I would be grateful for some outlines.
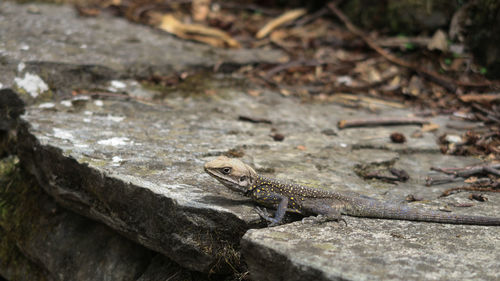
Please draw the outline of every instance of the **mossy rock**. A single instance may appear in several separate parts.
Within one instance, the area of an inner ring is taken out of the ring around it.
[[[31,215],[31,206],[36,206],[37,193],[42,191],[31,188],[36,185],[33,180],[28,179],[23,176],[19,166],[17,158],[13,157],[5,158],[0,161],[0,274],[12,280],[46,280],[47,273],[35,263],[23,255],[18,246],[19,241],[27,241],[32,230],[25,228],[30,225]],[[32,196],[25,196],[26,193],[34,192]]]

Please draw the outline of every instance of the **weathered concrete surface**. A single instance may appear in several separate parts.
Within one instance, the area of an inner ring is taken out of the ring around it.
[[[113,78],[136,77],[148,77],[153,74],[160,75],[171,75],[176,72],[185,71],[194,68],[212,68],[216,65],[237,65],[261,62],[276,62],[283,57],[283,52],[267,50],[250,50],[246,49],[230,50],[219,49],[178,39],[161,31],[145,26],[128,22],[124,19],[111,16],[104,13],[95,18],[86,18],[78,17],[73,6],[41,4],[20,5],[4,0],[0,4],[0,83],[5,87],[15,86],[15,78],[23,78],[27,73],[36,74],[42,78],[52,91],[70,93],[72,89],[81,88],[90,89],[98,87]]]
[[[165,101],[169,106],[114,100],[90,100],[79,102],[78,108],[55,104],[53,108],[30,106],[23,118],[31,124],[31,128],[18,137],[21,141],[18,153],[23,163],[38,179],[47,192],[64,206],[104,223],[142,244],[165,255],[187,268],[202,271],[222,271],[229,266],[221,261],[222,257],[235,259],[228,262],[237,264],[239,239],[258,219],[252,204],[245,199],[228,191],[202,172],[202,163],[230,149],[244,150],[243,160],[255,166],[258,171],[282,178],[294,179],[310,184],[317,184],[336,191],[354,191],[384,200],[401,201],[410,193],[429,201],[426,205],[437,207],[450,203],[467,201],[465,193],[440,200],[436,199],[443,187],[422,187],[430,166],[460,166],[477,162],[472,159],[456,157],[446,157],[431,151],[438,151],[433,134],[427,132],[422,139],[409,139],[406,144],[391,144],[388,137],[392,131],[400,131],[409,136],[418,126],[341,130],[334,136],[322,134],[323,128],[331,128],[341,118],[352,115],[355,111],[330,104],[298,104],[294,100],[270,93],[256,99],[239,92],[232,84],[230,89],[218,86],[215,77],[210,83],[217,94],[213,96],[199,96],[172,95]],[[393,166],[406,169],[413,178],[410,182],[396,186],[378,182],[366,182],[355,175],[354,168],[362,164]],[[395,222],[382,220],[367,221],[365,226],[379,225],[372,230],[367,227],[358,231],[372,231],[372,242],[377,246],[378,236],[385,237],[393,227],[413,225],[415,235],[422,233],[433,233],[437,243],[457,238],[440,231],[443,226],[435,224]],[[482,249],[498,247],[499,228],[448,227],[458,235],[471,232],[481,236]],[[489,195],[490,201],[476,204],[473,208],[458,211],[493,215],[499,213],[498,195]],[[258,245],[259,249],[251,247],[257,253],[280,244],[267,239],[265,244],[257,244],[259,231],[255,231],[245,239],[247,245]],[[273,125],[255,124],[238,121],[238,115],[263,117],[273,121]],[[320,267],[309,265],[330,278],[342,269],[330,266]],[[269,135],[272,126],[285,135],[285,142],[275,142]],[[258,256],[247,260],[253,273],[260,267],[253,262],[267,259]],[[390,277],[392,273],[381,264],[374,263],[381,276]],[[306,226],[312,233],[319,232],[328,225]],[[455,255],[465,255],[470,248],[456,246]],[[305,255],[317,256],[319,252],[312,248],[304,247]],[[409,249],[396,245],[392,249],[402,256]],[[405,110],[391,109],[393,115],[407,115]],[[433,122],[444,123],[446,119],[438,116]],[[317,243],[312,234],[307,241]],[[294,250],[284,256],[292,259]],[[449,272],[445,270],[438,276],[445,277]],[[274,230],[261,230],[263,235]],[[322,258],[331,259],[328,252]],[[358,111],[358,116],[369,115]],[[244,258],[250,254],[247,247]],[[498,263],[494,258],[489,265]]]
[[[498,280],[500,273],[498,269],[500,254],[496,250],[500,244],[499,231],[496,227],[460,226],[394,221],[383,221],[367,219],[347,219],[348,226],[335,223],[326,223],[319,228],[299,222],[283,226],[265,229],[251,230],[244,236],[242,243],[243,254],[249,266],[250,276],[253,280]]]

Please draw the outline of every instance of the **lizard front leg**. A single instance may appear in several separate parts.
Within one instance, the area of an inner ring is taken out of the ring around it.
[[[269,222],[269,226],[274,226],[280,224],[287,210],[288,202],[289,201],[288,197],[275,193],[267,194],[261,196],[254,196],[255,200],[265,205],[274,204],[278,203],[277,209],[274,217],[270,217],[267,212],[257,207],[256,209],[259,216]]]

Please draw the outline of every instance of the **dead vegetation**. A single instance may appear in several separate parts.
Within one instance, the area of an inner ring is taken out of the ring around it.
[[[249,90],[248,95],[259,96],[263,89],[269,88],[287,96],[294,96],[306,101],[342,103],[347,106],[372,110],[380,103],[398,107],[414,107],[421,118],[447,113],[451,118],[471,121],[474,125],[469,128],[453,128],[463,130],[463,134],[452,137],[443,136],[439,139],[443,153],[459,155],[478,155],[490,161],[500,159],[500,137],[499,82],[485,79],[483,68],[475,64],[471,55],[465,52],[461,42],[452,42],[446,32],[438,29],[434,34],[413,36],[390,36],[376,30],[360,30],[337,6],[335,0],[314,10],[308,9],[257,5],[252,1],[237,2],[202,0],[178,0],[170,1],[144,0],[136,1],[115,0],[102,2],[78,4],[80,15],[95,16],[102,12],[111,12],[135,22],[149,25],[178,37],[222,48],[274,48],[282,50],[286,55],[280,64],[269,65],[265,64],[243,66],[234,71],[262,88]],[[150,82],[161,84],[172,84],[171,78],[153,77]],[[172,83],[181,83],[183,79],[178,79]],[[216,67],[215,72],[223,71]]]

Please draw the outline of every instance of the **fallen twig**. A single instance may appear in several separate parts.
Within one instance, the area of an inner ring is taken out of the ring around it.
[[[401,180],[398,176],[394,175],[386,175],[382,174],[379,172],[369,172],[365,174],[364,174],[363,178],[366,179],[376,179],[384,181],[384,182],[393,183],[393,184]]]
[[[382,118],[372,118],[360,119],[342,120],[338,122],[338,128],[340,129],[356,127],[366,127],[381,126],[404,125],[420,125],[425,124],[430,122],[422,118],[412,117],[384,117]]]
[[[410,44],[419,47],[426,47],[432,39],[429,37],[388,37],[384,38],[380,38],[376,40],[376,42],[379,46],[383,47],[392,48],[403,48],[408,45]]]
[[[328,13],[328,9],[327,9],[324,7],[318,10],[314,13],[310,15],[307,15],[303,17],[294,24],[294,26],[302,26],[308,23],[313,21],[318,18],[319,18]]]
[[[496,175],[494,176],[500,177],[500,171],[489,166],[485,166],[484,168],[483,166],[483,171],[489,174]]]
[[[483,134],[477,141],[476,144],[478,145],[482,145],[490,138],[496,137],[500,137],[500,131],[494,131],[496,132],[491,132]]]
[[[500,94],[465,94],[467,95],[462,95],[459,97],[461,101],[466,102],[473,102],[486,103],[490,103],[494,101],[500,100]]]
[[[471,106],[475,109],[487,115],[481,118],[479,114],[477,113],[476,112],[476,116],[480,119],[485,122],[493,122],[500,123],[500,115],[497,113],[491,110],[489,110],[476,103],[472,103]]]
[[[259,123],[272,124],[272,121],[268,119],[255,117],[246,116],[240,115],[238,118],[238,120],[243,121],[254,123]]]
[[[492,174],[498,176],[500,176],[500,171],[496,170],[496,168],[495,168],[497,165],[494,166],[483,166],[475,167],[454,172],[457,177],[469,178],[468,177],[479,174]]]
[[[447,177],[442,177],[438,178],[428,177],[426,179],[426,186],[430,186],[437,185],[445,184],[455,182],[463,181],[464,179],[459,177],[451,176]]]
[[[462,172],[464,171],[468,171],[472,172],[471,176],[475,173],[483,171],[484,167],[490,167],[494,169],[500,169],[500,163],[495,163],[497,164],[485,165],[479,165],[471,166],[460,168],[448,168],[432,167],[430,168],[431,170],[441,172],[446,174],[457,175],[461,172],[461,175],[467,175],[467,173]]]
[[[463,186],[465,187],[457,187],[448,189],[444,191],[443,192],[439,197],[445,197],[450,195],[456,192],[469,191],[489,192],[500,192],[500,190],[498,189],[487,188],[475,187],[469,187]]]

